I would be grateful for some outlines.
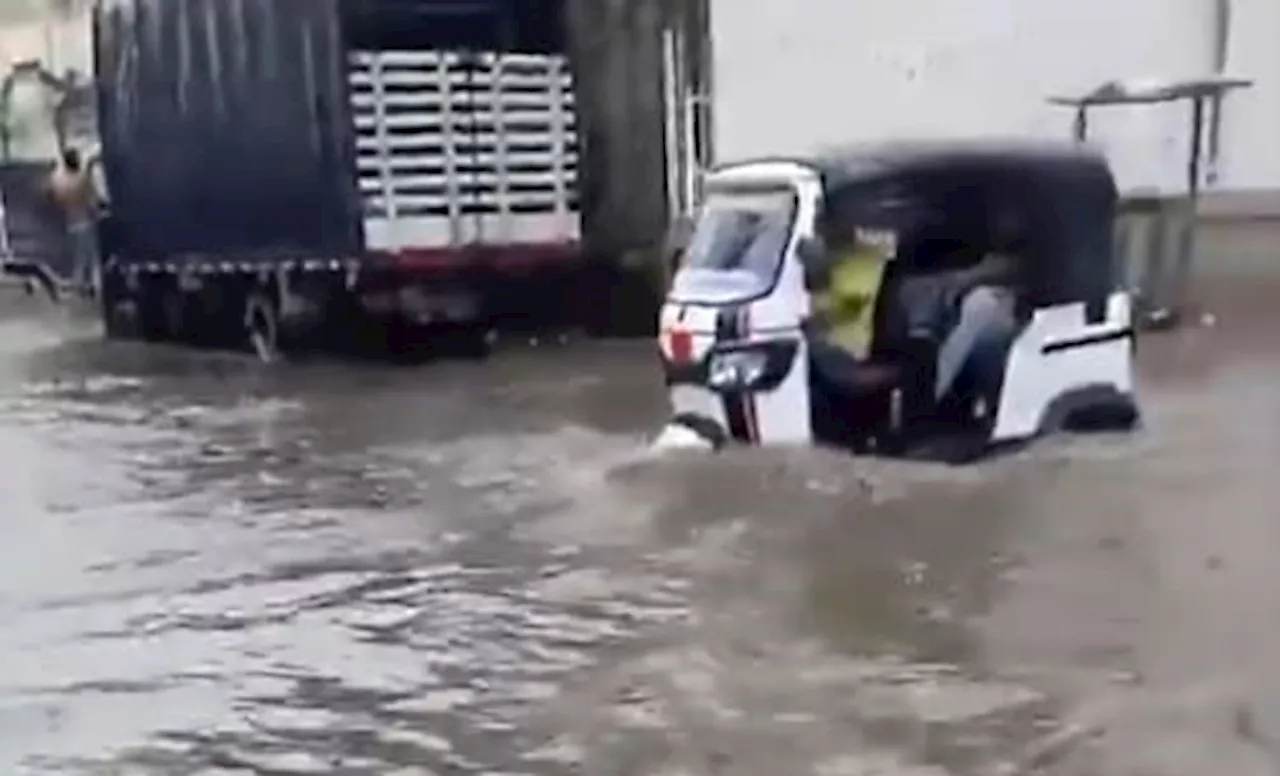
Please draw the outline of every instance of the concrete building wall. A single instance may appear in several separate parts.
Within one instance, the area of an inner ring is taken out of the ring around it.
[[[49,72],[61,76],[70,71],[89,76],[92,70],[92,53],[90,35],[90,6],[87,0],[68,2],[55,12],[52,2],[31,0],[19,2],[10,1],[0,5],[0,79],[9,73],[15,63],[38,61]],[[54,123],[55,95],[35,82],[28,80],[15,84],[8,106],[6,120],[11,133],[10,158],[24,161],[53,159],[58,151]]]
[[[1071,112],[1045,104],[1046,96],[1079,92],[1115,77],[1188,77],[1213,71],[1215,4],[1209,0],[909,0],[790,0],[712,0],[711,32],[715,63],[716,152],[719,158],[806,151],[823,145],[889,137],[1070,136]],[[1223,125],[1224,156],[1214,186],[1221,189],[1280,187],[1280,4],[1272,0],[1232,0],[1235,10],[1227,67],[1232,73],[1259,78],[1257,89],[1230,97]],[[1123,189],[1184,187],[1190,128],[1188,105],[1114,109],[1097,112],[1092,135],[1110,153]]]
[[[1233,0],[1231,7],[1231,29],[1227,61],[1228,72],[1256,80],[1254,88],[1231,98],[1224,108],[1222,165],[1220,187],[1231,189],[1280,189],[1280,3],[1275,0]]]
[[[53,14],[47,7],[39,6],[19,12],[14,10],[0,16],[0,65],[6,68],[15,62],[40,58],[52,70],[62,71],[70,67],[87,73],[91,69],[90,22],[89,4],[83,3],[70,8],[66,13]]]
[[[806,150],[815,145],[888,136],[1068,135],[1071,116],[1044,103],[1046,95],[1076,91],[1115,76],[1178,76],[1204,73],[1212,67],[1214,2],[1205,0],[792,0],[709,0],[713,58],[715,150],[717,158]],[[587,156],[583,171],[585,219],[595,247],[607,255],[652,244],[665,228],[660,31],[697,5],[700,0],[568,0]],[[1222,159],[1212,188],[1225,191],[1280,189],[1280,1],[1233,0],[1227,71],[1258,80],[1255,89],[1229,98],[1222,126]],[[1099,115],[1095,136],[1112,152],[1123,186],[1181,186],[1188,129],[1185,108],[1122,109]],[[87,0],[69,0],[58,14],[47,0],[8,0],[0,5],[0,71],[16,61],[38,58],[53,72],[91,69]],[[39,128],[49,95],[33,87],[17,91],[15,121]],[[22,157],[42,157],[52,152],[52,135],[28,131]]]

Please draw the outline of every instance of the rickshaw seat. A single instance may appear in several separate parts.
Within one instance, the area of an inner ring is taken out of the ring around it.
[[[834,346],[824,347],[814,362],[818,375],[829,386],[850,399],[866,399],[882,394],[887,395],[899,387],[906,394],[915,395],[915,383],[923,381],[928,389],[932,389],[932,374],[936,359],[936,344],[931,340],[908,339],[897,348],[879,352],[867,360],[859,361]]]
[[[814,400],[825,425],[825,432],[840,444],[859,450],[870,444],[887,449],[909,443],[921,427],[919,421],[932,416],[935,363],[932,353],[937,353],[932,342],[915,343],[922,351],[918,354],[902,352],[890,360],[858,361],[847,355],[831,354],[832,358],[822,358],[818,347],[811,351],[816,357],[810,360],[814,384]]]
[[[888,363],[877,363],[873,361],[867,361],[858,364],[844,376],[845,374],[830,382],[849,398],[861,398],[874,395],[896,386],[902,370],[900,364]]]

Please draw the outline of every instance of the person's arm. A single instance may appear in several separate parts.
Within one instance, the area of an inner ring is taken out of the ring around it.
[[[990,284],[1002,284],[1010,281],[1016,271],[1016,263],[1011,256],[1001,253],[989,253],[977,264],[959,272],[965,285]]]
[[[85,193],[86,206],[91,213],[96,215],[101,209],[102,201],[100,194],[90,171],[86,169],[83,174],[81,184]]]

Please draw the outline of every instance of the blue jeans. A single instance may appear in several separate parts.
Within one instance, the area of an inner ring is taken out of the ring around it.
[[[75,286],[84,289],[95,289],[99,277],[97,236],[94,224],[90,222],[74,223],[68,227],[68,233],[72,258],[72,281]]]
[[[1002,379],[1008,351],[1017,334],[1018,327],[1015,310],[1015,300],[1011,291],[1000,287],[978,286],[966,292],[952,314],[943,284],[918,284],[911,330],[923,340],[935,341],[941,337],[937,352],[934,398],[939,401],[950,392],[961,375],[975,375],[983,390],[997,386]],[[811,359],[818,373],[835,388],[856,385],[860,362],[841,347],[819,338],[810,342]]]
[[[984,382],[997,382],[1002,378],[1007,354],[1017,332],[1017,325],[1013,294],[1006,289],[988,286],[979,286],[969,291],[961,301],[958,320],[944,338],[938,351],[935,391],[935,399],[940,400],[952,389],[957,378],[964,372],[977,374]]]

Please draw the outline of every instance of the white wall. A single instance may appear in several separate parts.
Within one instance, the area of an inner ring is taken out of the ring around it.
[[[13,63],[38,60],[50,71],[61,74],[70,69],[89,74],[92,67],[89,11],[84,4],[65,15],[52,13],[47,4],[31,3],[28,7],[9,5],[0,18],[0,76],[7,74]],[[53,126],[54,96],[38,84],[26,80],[13,90],[9,119],[12,142],[11,153],[13,158],[28,160],[46,160],[56,158],[57,141]]]
[[[1231,40],[1227,69],[1232,74],[1256,80],[1253,88],[1230,97],[1225,105],[1222,132],[1223,147],[1218,187],[1230,189],[1280,188],[1280,0],[1233,0]]]
[[[1210,0],[746,0],[711,0],[714,59],[715,152],[720,160],[761,154],[804,153],[820,146],[891,137],[1070,137],[1071,111],[1046,105],[1046,96],[1081,91],[1115,77],[1188,77],[1211,72],[1214,5]],[[1233,96],[1224,126],[1228,152],[1219,180],[1219,186],[1280,185],[1280,128],[1280,1],[1236,0],[1237,41],[1232,65],[1241,76],[1267,75],[1254,94]],[[1094,137],[1108,150],[1123,188],[1154,186],[1176,190],[1184,185],[1190,118],[1189,105],[1097,110]]]

